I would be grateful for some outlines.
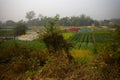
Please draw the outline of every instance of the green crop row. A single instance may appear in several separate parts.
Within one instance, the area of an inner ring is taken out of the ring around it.
[[[110,40],[110,39],[112,35],[111,33],[96,33],[94,34],[95,40],[97,43],[104,43]]]
[[[0,49],[6,48],[9,47],[16,45],[16,46],[19,45],[27,47],[33,50],[36,50],[45,49],[45,44],[41,42],[37,41],[19,41],[9,40],[7,41],[6,41],[0,44]]]
[[[77,33],[70,39],[73,43],[74,41],[73,45],[75,49],[87,49],[88,47],[88,43],[89,43],[93,42],[92,35],[91,33]],[[94,46],[93,45],[93,47],[94,47]]]

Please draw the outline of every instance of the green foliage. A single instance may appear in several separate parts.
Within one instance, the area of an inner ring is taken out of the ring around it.
[[[120,26],[119,25],[115,25],[116,29],[113,36],[109,42],[109,44],[106,48],[106,53],[108,53],[109,55],[109,53],[113,54],[113,56],[114,60],[112,60],[118,63],[119,63],[120,57]]]
[[[110,40],[112,36],[112,32],[95,32],[94,35],[96,43],[102,43],[109,42],[109,40]]]
[[[48,55],[45,51],[37,50],[34,51],[28,47],[27,47],[23,45],[19,45],[19,43],[12,41],[8,43],[4,42],[4,44],[0,44],[0,79],[6,80],[10,79],[15,80],[18,78],[19,79],[24,76],[19,76],[22,74],[26,75],[27,77],[27,75],[31,77],[35,74],[36,70],[37,70],[46,64],[46,63],[48,59]],[[26,78],[22,79],[23,80]],[[26,73],[28,74],[25,74]]]
[[[21,45],[31,48],[33,50],[41,50],[46,48],[45,44],[43,42],[35,41],[17,41],[18,44]]]
[[[0,30],[1,28],[3,23],[2,22],[1,20],[0,22]]]
[[[93,43],[89,42],[87,46],[87,49],[94,53],[95,53],[95,45]]]
[[[49,50],[50,52],[54,52],[55,50],[55,52],[60,50],[64,48],[64,45],[65,47],[63,40],[64,42],[63,37],[63,36],[59,34],[55,33],[54,34],[44,37],[43,41],[45,42],[46,46]]]
[[[2,43],[1,42],[0,49],[5,49],[3,48],[7,49],[5,48],[10,47],[14,45],[14,43],[15,41],[18,45],[23,46],[24,46],[31,49],[32,50],[41,50],[46,48],[45,44],[43,42],[35,41],[20,41],[8,40],[10,41],[6,41]]]
[[[59,22],[56,23],[62,26],[92,26],[90,25],[95,24],[95,26],[99,26],[99,22],[96,20],[94,20],[90,17],[83,14],[83,15],[78,16],[64,17],[63,17],[59,19],[59,15],[57,13],[56,17],[58,17],[55,19]],[[40,15],[41,18],[40,19],[38,18],[34,18],[35,16],[35,12],[34,11],[30,11],[26,13],[26,17],[29,21],[28,20],[28,24],[33,26],[37,25],[44,26],[47,22],[48,24],[50,20],[51,21],[53,18],[52,17],[42,16]]]
[[[61,24],[59,25],[66,26],[89,26],[93,24],[95,24],[97,27],[99,24],[97,20],[94,20],[90,17],[83,14],[83,15],[78,16],[66,17],[61,18],[59,22]]]
[[[0,76],[1,74],[0,79],[9,80],[7,79],[12,79],[14,77],[18,77],[16,76],[25,72],[30,69],[31,62],[30,61],[30,54],[29,54],[31,50],[28,48],[21,46],[20,46],[16,43],[14,43],[11,47],[0,49],[1,55],[0,53],[0,70],[1,68]],[[1,66],[4,66],[3,69]],[[8,75],[9,73],[9,77]],[[13,80],[15,80],[14,78]]]
[[[120,25],[115,25],[116,29],[114,35],[114,39],[120,46]]]
[[[69,46],[70,46],[68,42],[67,44],[67,42],[64,38],[62,34],[57,30],[56,25],[57,20],[58,22],[59,16],[60,15],[57,15],[45,26],[46,30],[45,34],[42,35],[42,39],[46,46],[50,54],[51,53],[59,53],[63,50],[64,50],[70,62],[72,59],[72,57],[69,52]]]
[[[69,32],[65,33],[67,32],[63,33],[62,34],[65,40],[66,39],[67,40],[71,38],[69,37],[71,37],[75,34],[71,32]]]
[[[18,23],[16,26],[15,30],[15,34],[16,36],[21,35],[26,33],[27,29],[27,25],[24,23]]]
[[[7,20],[5,24],[3,25],[8,26],[15,26],[16,24],[17,23],[11,20]]]
[[[101,76],[101,79],[104,80],[118,80],[120,79],[119,75],[120,76],[119,72],[120,74],[120,46],[119,42],[120,38],[119,36],[120,30],[120,26],[118,25],[113,26],[117,28],[116,29],[113,35],[113,37],[112,35],[108,42],[106,42],[106,44],[104,40],[104,45],[102,42],[103,45],[99,45],[101,44],[97,45],[102,47],[102,49],[98,51],[100,51],[99,53],[101,54],[95,59],[94,68],[95,66],[97,71],[98,70]],[[104,38],[105,37],[101,38],[104,39]]]
[[[89,50],[94,53],[95,53],[95,45],[93,37],[92,38],[93,34],[91,33],[77,33],[71,37],[70,41],[74,43],[71,45],[73,45],[75,49],[88,50]]]
[[[29,21],[33,19],[35,16],[35,12],[34,11],[30,11],[26,13],[26,17]]]
[[[2,30],[1,28],[0,32],[0,36],[9,36],[14,35],[14,31],[12,30]]]

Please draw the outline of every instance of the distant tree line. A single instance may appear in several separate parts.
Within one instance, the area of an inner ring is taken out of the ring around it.
[[[97,26],[99,25],[99,22],[96,20],[94,20],[90,17],[83,14],[79,16],[65,17],[59,18],[59,20],[57,24],[63,26],[89,26],[93,24]],[[33,11],[28,12],[26,15],[27,20],[28,18],[28,24],[32,26],[38,26],[38,25],[42,26],[49,22],[52,18],[53,17],[50,17],[39,15],[38,18],[34,18],[35,16],[35,12]]]
[[[0,27],[9,26],[15,26],[17,22],[16,22],[12,20],[8,20],[5,22],[0,21]]]
[[[102,26],[107,25],[111,22],[116,24],[120,24],[120,19],[118,19],[104,20],[100,21],[92,19],[92,18],[83,14],[79,16],[64,17],[58,19],[59,21],[57,23],[58,25],[63,26],[90,26],[94,24],[96,26]],[[23,21],[23,20],[17,22],[10,20],[7,21],[3,23],[4,22],[0,21],[0,27],[3,26],[14,26],[18,23],[22,21],[23,22],[24,22],[29,26],[43,26],[49,22],[52,18],[53,17],[42,16],[44,15],[39,14],[37,18],[36,15],[34,11],[30,11],[26,13],[26,17],[28,20],[27,21]]]

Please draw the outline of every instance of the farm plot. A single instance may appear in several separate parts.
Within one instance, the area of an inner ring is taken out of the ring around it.
[[[14,35],[14,30],[10,29],[0,29],[0,36],[9,36]]]
[[[68,39],[75,34],[71,32],[65,32],[67,33],[62,33],[62,34],[65,40],[66,39],[67,40]]]
[[[94,52],[95,48],[94,46],[96,45],[94,44],[95,42],[93,38],[93,34],[91,33],[76,33],[70,40],[73,44],[74,45],[73,48],[83,50],[89,50],[93,52]]]
[[[88,33],[77,33],[73,36],[70,38],[71,43],[72,41],[73,47],[74,49],[87,50],[94,52],[96,49],[95,47],[99,46],[99,44],[103,44],[109,41],[112,35],[112,34],[108,32],[100,33],[96,33],[90,32]]]
[[[100,51],[98,52],[103,51],[104,48],[105,50],[105,46],[108,44],[109,44],[110,41],[113,35],[112,34],[114,33],[110,32],[96,32],[95,31],[94,36],[96,43],[96,47],[97,51]]]
[[[26,47],[31,49],[32,50],[41,50],[46,48],[45,44],[41,42],[37,41],[20,41],[8,40],[10,41],[6,41],[0,44],[0,51],[1,49],[5,49],[11,47],[12,47],[17,44],[17,45]]]
[[[94,37],[96,42],[99,43],[104,43],[109,41],[112,36],[112,33],[108,32],[110,33],[104,33],[106,32],[102,33],[94,33]]]

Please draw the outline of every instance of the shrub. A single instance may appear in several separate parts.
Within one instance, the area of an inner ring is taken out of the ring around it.
[[[42,36],[42,39],[46,46],[50,54],[51,53],[59,53],[63,50],[64,50],[66,54],[69,61],[70,63],[73,59],[73,58],[69,52],[70,46],[70,44],[65,40],[63,36],[59,31],[58,29],[57,31],[56,24],[56,20],[58,20],[58,16],[56,15],[49,23],[48,21],[48,25],[45,26],[46,30],[45,34],[40,35]]]
[[[45,52],[39,51],[34,51],[29,48],[25,46],[19,45],[18,43],[14,42],[12,43],[10,44],[12,45],[8,45],[10,46],[6,48],[2,47],[1,48],[3,49],[0,49],[0,80],[16,80],[18,77],[21,78],[25,76],[27,76],[25,74],[27,71],[31,71],[31,70],[35,72],[35,71],[46,63],[48,53],[47,55]],[[22,75],[23,73],[24,75],[23,76],[19,76]],[[22,80],[24,80],[23,78]]]
[[[111,54],[100,54],[95,60],[94,68],[95,66],[96,68],[99,72],[101,75],[102,80],[119,80],[120,79],[119,75],[120,76],[119,72],[120,74],[120,64],[116,62],[116,58],[114,58],[114,54],[110,53]]]
[[[34,66],[37,66],[35,67],[40,66],[44,66],[45,65],[47,60],[48,60],[48,56],[49,56],[46,52],[42,51],[33,51],[31,54],[31,59],[33,62]]]
[[[16,26],[15,30],[15,34],[16,36],[20,35],[25,34],[27,29],[27,25],[24,23],[18,23]]]

